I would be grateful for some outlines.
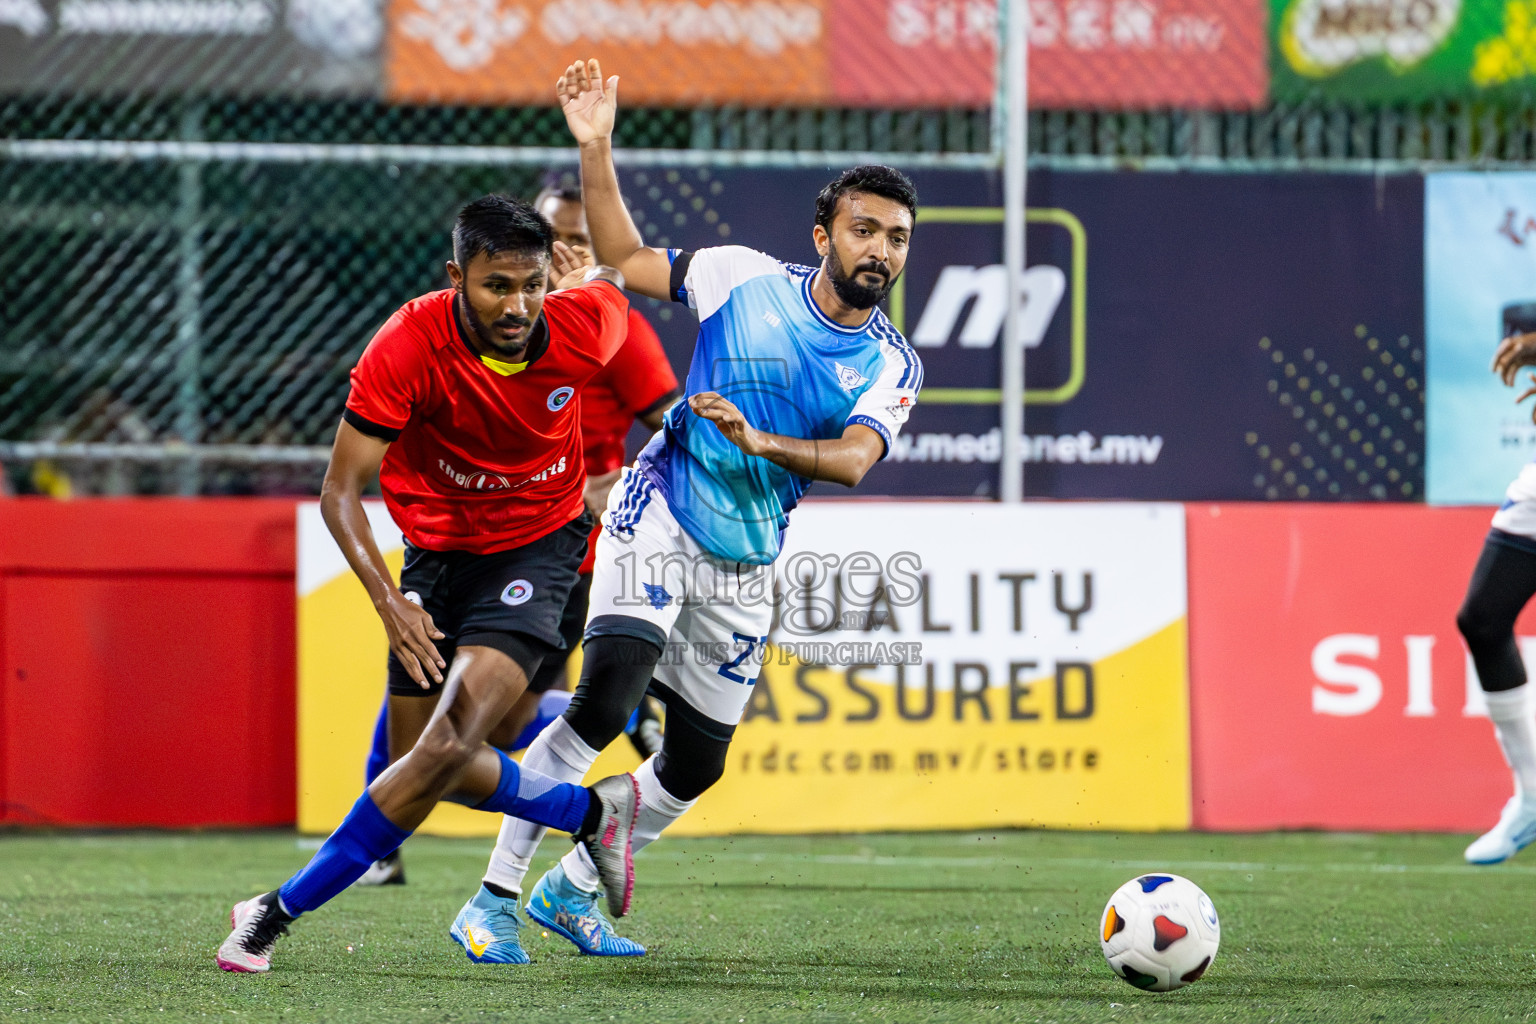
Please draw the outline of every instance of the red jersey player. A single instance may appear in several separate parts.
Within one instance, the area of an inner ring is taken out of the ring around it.
[[[279,888],[238,904],[216,961],[227,971],[266,972],[274,945],[293,919],[324,904],[402,842],[441,798],[541,821],[572,833],[601,867],[611,912],[626,913],[634,880],[629,839],[638,805],[633,777],[614,776],[585,789],[524,769],[486,741],[511,710],[545,657],[562,647],[558,622],[584,557],[590,521],[583,504],[584,477],[575,393],[610,360],[624,340],[628,306],[616,271],[595,267],[582,285],[546,296],[552,265],[567,274],[582,265],[563,245],[557,258],[550,224],[527,203],[494,194],[467,204],[456,220],[450,289],[413,299],[380,328],[352,373],[352,389],[325,479],[321,502],[324,519],[383,620],[390,645],[391,729],[396,709],[420,723],[412,749],[373,782],[308,864]],[[400,587],[395,587],[369,529],[360,494],[376,475],[408,545]],[[489,933],[471,928],[465,946],[489,961],[498,957]]]
[[[626,436],[636,419],[653,431],[660,429],[663,414],[682,392],[654,330],[637,310],[629,308],[626,340],[615,355],[576,393],[585,467],[585,503],[594,520],[601,513],[624,464]],[[491,744],[509,752],[526,746],[532,734],[562,712],[570,696],[564,692],[565,668],[569,655],[580,643],[587,615],[592,569],[592,545],[601,526],[594,522],[587,555],[558,622],[565,648],[547,655],[522,697],[490,738]],[[534,200],[535,209],[550,222],[556,240],[589,261],[591,246],[579,190],[548,188]],[[366,773],[369,783],[414,742],[423,719],[410,715],[412,700],[392,711],[388,700],[377,723]],[[644,758],[659,748],[660,732],[655,710],[645,703],[630,735]],[[358,880],[359,885],[401,884],[406,880],[399,849],[375,864]]]

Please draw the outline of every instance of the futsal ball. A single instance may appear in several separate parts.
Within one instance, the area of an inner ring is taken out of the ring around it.
[[[1196,884],[1181,876],[1165,873],[1144,874],[1125,883],[1111,897],[1103,912],[1100,930],[1102,951],[1112,970],[1129,984],[1144,990],[1163,992],[1174,990],[1196,981],[1210,968],[1218,949],[1220,934],[1219,920],[1213,902]]]

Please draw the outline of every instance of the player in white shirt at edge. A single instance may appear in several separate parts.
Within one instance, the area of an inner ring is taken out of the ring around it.
[[[682,401],[669,410],[664,427],[612,491],[598,542],[581,678],[570,708],[532,743],[522,764],[561,780],[582,780],[601,750],[616,738],[648,688],[668,709],[663,749],[636,769],[642,802],[632,839],[636,852],[654,840],[721,777],[730,740],[750,697],[772,618],[772,569],[791,510],[814,480],[853,486],[885,455],[917,398],[923,370],[911,346],[877,308],[906,263],[916,212],[916,193],[909,179],[890,167],[871,165],[846,170],[818,195],[812,233],[821,266],[794,266],[740,245],[682,251],[646,247],[621,198],[611,151],[618,79],[604,80],[596,60],[571,65],[557,85],[560,103],[580,150],[583,194],[595,255],[621,272],[630,291],[681,303],[695,310],[701,323]],[[641,956],[645,947],[616,933],[597,908],[599,881],[589,860],[567,856],[539,880],[523,903],[530,918],[594,956]],[[496,890],[518,893],[545,828],[508,816],[483,880]],[[455,922],[454,935],[471,927],[508,953],[518,941],[517,903],[482,885]],[[718,663],[700,664],[701,645],[728,652]],[[472,959],[519,960],[469,949]]]
[[[1536,720],[1532,712],[1531,688],[1514,633],[1515,620],[1536,590],[1536,461],[1526,465],[1509,487],[1502,507],[1496,513],[1456,621],[1472,656],[1500,748],[1513,774],[1514,792],[1496,825],[1467,847],[1464,858],[1472,864],[1493,864],[1505,861],[1536,840]],[[1521,366],[1536,365],[1536,333],[1516,333],[1500,342],[1491,369],[1512,387]],[[1531,387],[1517,398],[1517,404],[1536,394],[1536,378],[1533,374]]]

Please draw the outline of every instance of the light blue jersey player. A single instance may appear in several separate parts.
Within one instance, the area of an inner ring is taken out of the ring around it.
[[[688,395],[716,394],[758,430],[789,437],[829,441],[840,439],[850,425],[861,425],[877,433],[884,451],[907,416],[922,381],[922,368],[912,348],[878,309],[867,310],[863,322],[849,327],[828,317],[812,295],[817,268],[787,264],[746,247],[730,246],[687,252],[671,249],[669,284],[672,297],[696,310],[701,324],[687,380]],[[648,444],[627,484],[628,498],[615,508],[612,530],[625,532],[642,511],[648,486],[657,489],[679,524],[709,553],[726,561],[763,566],[777,558],[789,514],[813,481],[782,462],[747,453],[692,403],[674,405],[661,432]],[[890,278],[869,292],[882,295]]]
[[[911,347],[876,308],[904,267],[915,219],[916,193],[909,179],[891,167],[863,166],[844,171],[818,195],[812,236],[822,261],[818,267],[796,266],[740,245],[673,252],[645,246],[621,199],[611,153],[617,78],[604,82],[596,61],[571,65],[558,87],[568,124],[580,145],[584,201],[596,257],[623,272],[629,290],[687,304],[700,318],[700,330],[686,384],[687,397],[611,493],[598,543],[580,682],[567,712],[544,730],[529,748],[522,764],[556,778],[580,780],[622,728],[648,688],[668,711],[663,749],[634,772],[642,799],[632,838],[640,850],[689,809],[723,772],[728,745],[752,692],[773,614],[772,568],[792,511],[814,480],[853,486],[884,456],[910,413],[922,383],[922,368]],[[524,902],[530,917],[591,955],[641,955],[644,947],[616,934],[597,909],[598,878],[588,857],[566,857],[539,880]],[[484,880],[498,889],[518,892],[544,828],[521,821],[504,829]],[[518,938],[484,885],[460,918],[508,945]],[[698,651],[720,651],[719,658],[700,659]]]

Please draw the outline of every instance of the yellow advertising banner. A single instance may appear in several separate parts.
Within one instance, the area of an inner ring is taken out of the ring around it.
[[[751,702],[733,742],[725,776],[672,831],[676,834],[781,833],[1027,826],[1126,829],[1184,829],[1190,822],[1184,519],[1178,504],[1037,505],[827,502],[798,508],[777,569],[778,612],[771,642],[762,651]],[[332,829],[360,791],[364,759],[382,696],[385,646],[381,625],[311,506],[300,510],[299,826],[308,832]],[[495,834],[498,818],[461,808],[440,807],[422,829],[439,834]],[[591,778],[634,768],[637,757],[622,739],[600,757]],[[381,546],[398,566],[400,542],[381,505],[370,510]],[[718,653],[678,644],[664,656],[718,658]]]

